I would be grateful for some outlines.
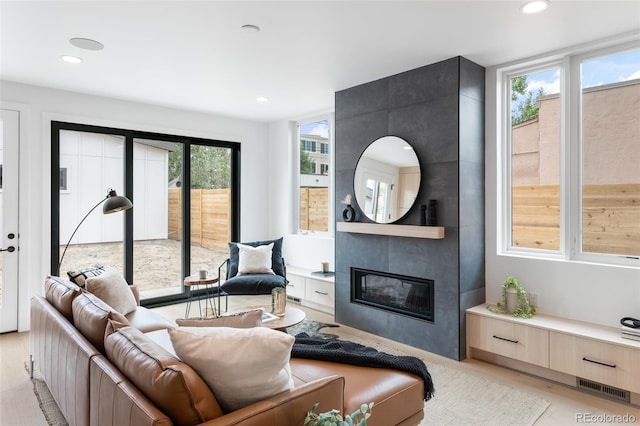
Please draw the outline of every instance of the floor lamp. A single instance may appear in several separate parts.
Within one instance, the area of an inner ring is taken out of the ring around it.
[[[68,241],[61,256],[58,266],[58,275],[64,257],[74,235],[82,224],[87,218],[100,204],[104,203],[103,208],[103,214],[109,214],[121,211],[127,210],[133,207],[131,201],[126,197],[117,195],[116,191],[110,188],[105,198],[101,200],[87,213],[76,227]]]

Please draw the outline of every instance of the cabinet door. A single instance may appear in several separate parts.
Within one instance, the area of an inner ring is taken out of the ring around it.
[[[306,298],[305,297],[305,278],[298,275],[288,274],[287,278],[289,282],[286,288],[286,292],[287,296],[290,296],[302,299]]]
[[[640,381],[637,376],[636,366],[640,361],[640,351],[622,347],[617,345],[559,333],[552,333],[551,342],[551,368],[576,376],[635,392],[640,392]]]
[[[500,355],[545,367],[549,367],[549,331],[544,329],[518,324],[512,322],[475,315],[469,315],[469,335],[470,346]]]
[[[335,296],[334,291],[334,287],[332,283],[311,279],[306,279],[306,299],[312,302],[334,308],[334,300]]]

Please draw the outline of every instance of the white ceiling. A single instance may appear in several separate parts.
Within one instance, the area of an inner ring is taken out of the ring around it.
[[[335,91],[460,55],[484,66],[491,66],[611,36],[640,31],[640,0],[614,1],[551,0],[550,8],[537,15],[523,15],[519,9],[524,0],[480,1],[318,1],[66,1],[2,1],[0,5],[1,33],[0,79],[266,122],[282,119],[298,119],[313,113],[332,110]],[[74,36],[99,40],[106,47],[101,51],[88,51],[72,46],[68,40]],[[58,57],[64,54],[80,56],[85,60],[77,66],[63,62]],[[248,34],[239,28],[245,24],[259,25],[261,32]],[[258,96],[268,97],[267,103],[255,102]]]

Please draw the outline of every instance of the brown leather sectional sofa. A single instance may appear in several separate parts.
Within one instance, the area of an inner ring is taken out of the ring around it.
[[[31,302],[31,363],[35,363],[67,421],[71,425],[186,425],[190,424],[263,426],[302,425],[307,411],[317,402],[321,411],[337,408],[349,414],[365,402],[375,402],[373,414],[367,423],[372,426],[403,425],[417,425],[423,417],[423,380],[417,376],[395,370],[354,366],[331,362],[292,358],[290,363],[295,385],[293,389],[229,413],[223,413],[209,388],[191,368],[174,358],[150,359],[145,354],[146,340],[161,330],[175,325],[152,311],[140,306],[125,317],[110,310],[107,305],[68,281],[57,277],[48,277],[44,283],[45,297],[35,296]],[[110,320],[131,325],[131,333],[122,333],[115,337],[109,334]],[[118,359],[109,359],[108,353],[114,358],[113,344],[119,345]],[[124,366],[121,371],[116,365]]]

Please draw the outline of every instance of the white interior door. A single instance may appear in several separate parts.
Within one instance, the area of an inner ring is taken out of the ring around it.
[[[16,331],[18,323],[18,205],[19,147],[19,111],[1,109],[0,130],[0,265],[0,333]]]

